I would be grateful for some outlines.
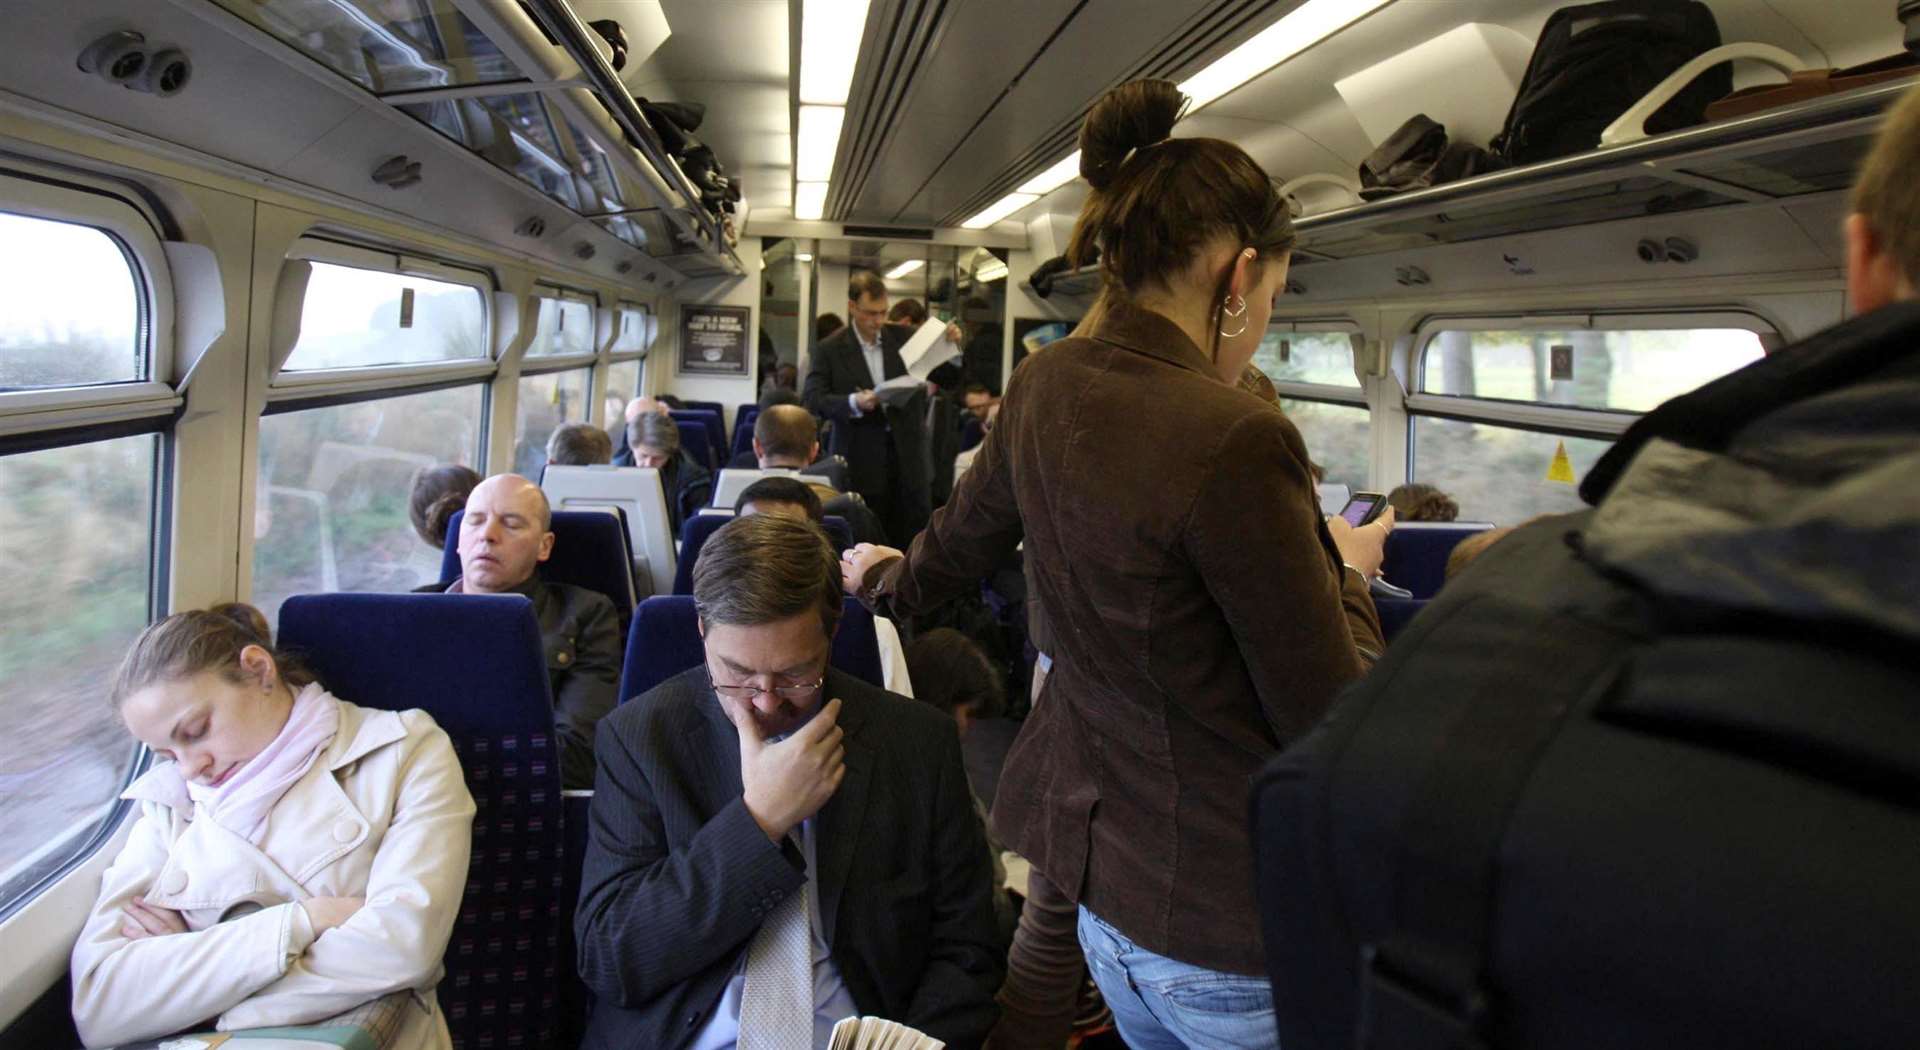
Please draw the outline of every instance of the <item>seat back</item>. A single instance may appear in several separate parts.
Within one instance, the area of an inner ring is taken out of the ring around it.
[[[1445,564],[1454,547],[1468,536],[1494,527],[1488,522],[1417,522],[1397,524],[1386,540],[1382,575],[1395,585],[1410,590],[1416,599],[1430,599],[1437,593],[1445,579]]]
[[[736,412],[731,449],[731,454],[736,457],[752,451],[754,427],[761,409],[758,405],[741,405]]]
[[[676,559],[675,537],[669,521],[666,499],[658,471],[651,468],[598,466],[551,466],[540,483],[555,511],[618,507],[625,516],[633,558],[636,597],[672,591]]]
[[[714,403],[706,402],[698,406],[690,405],[684,408],[670,410],[670,415],[678,421],[699,422],[706,431],[709,442],[716,454],[727,446],[728,436],[724,424],[724,411]]]
[[[674,411],[675,425],[679,432],[682,446],[694,461],[710,470],[718,468],[717,451],[703,418],[678,418],[694,414]]]
[[[637,611],[628,638],[619,696],[622,703],[639,696],[673,676],[701,664],[705,658],[694,600],[690,594],[646,598]],[[872,614],[858,602],[845,600],[829,659],[832,667],[884,688],[883,671]]]
[[[768,477],[789,477],[809,483],[824,483],[828,480],[822,475],[805,473],[787,468],[728,468],[719,472],[713,487],[712,507],[731,511],[742,493],[754,483]]]
[[[554,1026],[560,925],[572,917],[562,913],[563,821],[558,752],[545,658],[531,603],[520,595],[342,594],[294,595],[279,610],[279,636],[282,646],[304,658],[333,693],[361,706],[395,710],[423,707],[450,737],[476,804],[470,867],[438,992],[456,1048],[467,1050],[493,1046],[548,1046]]]
[[[734,519],[729,504],[724,513],[702,513],[689,518],[683,526],[680,553],[672,593],[678,595],[692,595],[692,576],[700,552],[709,537],[721,527]],[[852,531],[846,519],[836,516],[825,516],[821,524],[838,552],[844,552],[853,546]]]
[[[701,401],[682,399],[682,404],[686,410],[705,411],[711,412],[716,416],[724,419],[724,407],[721,402],[713,401]]]
[[[621,508],[610,506],[586,510],[554,511],[552,525],[555,541],[549,559],[538,567],[540,577],[548,581],[582,587],[605,595],[613,604],[623,631],[630,622],[636,602],[631,548]],[[458,547],[459,529],[464,517],[464,509],[451,515],[444,546],[441,579],[447,582],[461,575]]]
[[[1381,624],[1384,641],[1391,643],[1394,639],[1429,602],[1425,599],[1408,599],[1385,597],[1375,597],[1374,602]]]

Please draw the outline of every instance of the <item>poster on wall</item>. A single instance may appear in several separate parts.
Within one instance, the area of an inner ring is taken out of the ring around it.
[[[747,307],[698,304],[682,304],[681,316],[679,373],[683,375],[744,376],[749,375],[750,327],[751,308]]]

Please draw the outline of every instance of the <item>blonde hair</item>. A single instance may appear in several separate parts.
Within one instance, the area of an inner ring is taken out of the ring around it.
[[[1920,288],[1920,86],[1908,91],[1886,114],[1875,143],[1863,163],[1852,192],[1851,211],[1863,216],[1910,283]]]

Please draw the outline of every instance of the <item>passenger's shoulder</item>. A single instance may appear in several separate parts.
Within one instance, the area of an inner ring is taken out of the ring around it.
[[[951,717],[922,702],[891,692],[850,674],[829,679],[830,696],[838,696],[846,707],[857,705],[864,724],[880,738],[891,740],[904,747],[923,749],[931,742],[936,743],[952,738],[957,740],[957,727]]]
[[[547,581],[542,581],[542,585],[550,595],[560,600],[568,611],[578,617],[596,613],[613,614],[615,610],[610,599],[598,591],[572,584]]]
[[[696,667],[663,681],[647,691],[620,704],[601,721],[601,732],[611,732],[626,740],[635,741],[662,733],[675,734],[694,728],[706,715],[699,709],[709,694],[704,674]]]

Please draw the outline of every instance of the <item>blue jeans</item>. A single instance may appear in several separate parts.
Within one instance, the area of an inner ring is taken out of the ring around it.
[[[1083,906],[1079,910],[1078,936],[1091,973],[1112,1012],[1120,1034],[1132,1050],[1213,1050],[1218,1047],[1276,1050],[1279,1046],[1270,986],[1267,979],[1214,971],[1177,961],[1143,949]]]

